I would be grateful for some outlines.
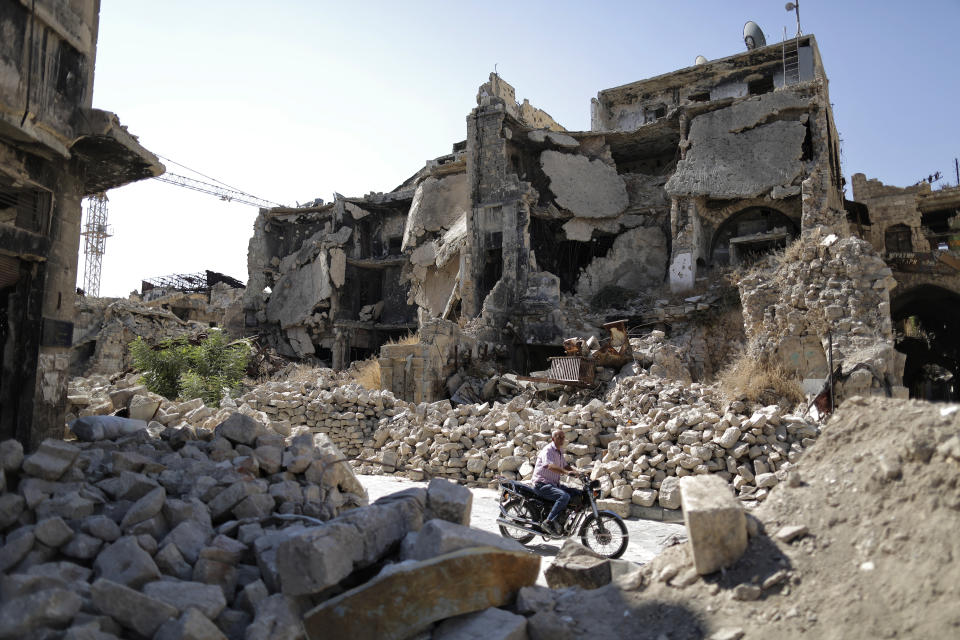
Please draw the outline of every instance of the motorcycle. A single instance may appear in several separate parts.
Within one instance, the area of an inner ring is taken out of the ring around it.
[[[553,501],[543,497],[533,488],[518,481],[498,478],[500,516],[497,521],[502,536],[527,545],[538,535],[547,540],[560,540],[577,535],[584,546],[607,558],[620,558],[627,548],[629,537],[625,523],[618,515],[610,511],[598,509],[596,501],[600,494],[598,479],[591,481],[587,474],[577,474],[583,488],[575,489],[567,507],[557,519],[561,526],[561,533],[555,534],[542,524],[552,509]]]

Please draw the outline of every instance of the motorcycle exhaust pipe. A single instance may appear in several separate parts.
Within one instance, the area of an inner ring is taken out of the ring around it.
[[[497,523],[501,525],[516,529],[518,529],[531,534],[538,535],[545,535],[544,531],[527,526],[519,525],[514,521],[503,518],[497,518]]]

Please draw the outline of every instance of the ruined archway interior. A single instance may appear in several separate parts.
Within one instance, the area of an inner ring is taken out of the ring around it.
[[[711,265],[721,267],[752,263],[758,258],[772,251],[783,248],[799,234],[796,222],[778,210],[766,207],[750,207],[732,216],[720,224],[714,237],[711,252]]]
[[[910,289],[893,300],[891,314],[897,336],[896,349],[907,356],[904,374],[904,385],[910,389],[910,397],[935,401],[960,401],[960,385],[957,380],[960,375],[960,295],[934,285],[925,285]]]

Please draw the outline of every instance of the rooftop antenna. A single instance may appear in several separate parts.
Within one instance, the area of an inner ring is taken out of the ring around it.
[[[798,37],[802,34],[800,23],[799,14],[799,0],[796,0],[796,2],[787,2],[784,9],[788,12],[791,11],[795,11],[796,17],[797,31],[796,33]]]
[[[749,21],[744,24],[743,33],[744,42],[748,50],[752,50],[766,46],[766,39],[759,25],[752,21]]]

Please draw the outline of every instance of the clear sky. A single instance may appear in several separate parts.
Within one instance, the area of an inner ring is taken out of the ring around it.
[[[494,69],[524,97],[571,130],[589,130],[590,100],[598,91],[690,66],[699,53],[713,60],[743,51],[742,28],[746,20],[758,22],[771,44],[795,32],[795,19],[780,0],[634,0],[629,2],[501,1],[328,2],[319,0],[102,0],[93,102],[96,107],[116,112],[147,149],[264,199],[291,205],[319,197],[329,201],[334,191],[349,196],[392,190],[430,159],[450,152],[452,144],[465,138],[467,113],[475,106],[476,90]],[[841,137],[844,175],[861,172],[895,186],[910,185],[938,170],[955,185],[954,157],[960,156],[960,73],[956,54],[960,0],[800,0],[802,32],[816,36],[828,78],[835,119]],[[246,250],[258,209],[151,180],[109,191],[109,219],[114,235],[106,241],[100,294],[124,297],[146,278],[211,269],[246,281]],[[167,163],[169,172],[190,175],[184,168]],[[83,277],[82,245],[78,279]]]

